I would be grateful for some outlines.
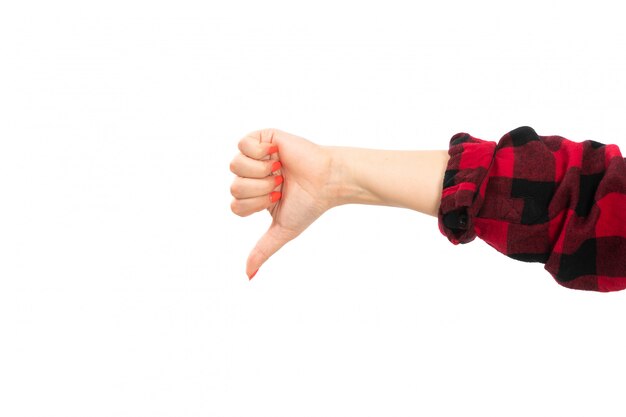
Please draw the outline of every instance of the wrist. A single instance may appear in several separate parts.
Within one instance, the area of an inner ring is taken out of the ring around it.
[[[358,155],[354,155],[358,152],[357,148],[333,146],[324,146],[329,155],[329,173],[328,186],[330,207],[334,207],[347,204],[370,203],[367,191],[360,183],[357,173],[358,171],[357,163]]]

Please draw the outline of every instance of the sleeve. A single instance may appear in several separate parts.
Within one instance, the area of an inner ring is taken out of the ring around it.
[[[531,127],[523,126],[504,134],[498,143],[477,138],[463,132],[455,134],[450,140],[448,153],[450,157],[445,172],[438,216],[439,231],[454,245],[469,243],[478,237],[503,254],[518,261],[544,263],[544,268],[560,285],[573,289],[606,292],[626,289],[626,163],[617,145],[607,145],[591,140],[575,142],[560,136],[539,136]]]

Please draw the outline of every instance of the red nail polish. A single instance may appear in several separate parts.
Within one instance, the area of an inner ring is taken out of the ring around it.
[[[276,153],[278,150],[278,146],[271,146],[268,150],[268,155],[271,154]]]
[[[281,197],[281,192],[280,192],[275,191],[270,193],[270,201],[273,203],[280,199]]]
[[[282,165],[280,161],[277,161],[272,164],[271,169],[272,172],[276,171],[280,169]]]
[[[249,277],[249,281],[250,280],[255,276],[258,271],[258,268],[256,271],[252,273]]]
[[[279,175],[278,176],[274,176],[275,184],[276,186],[280,185],[283,181],[283,177]]]

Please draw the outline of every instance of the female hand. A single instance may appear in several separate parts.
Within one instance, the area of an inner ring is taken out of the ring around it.
[[[296,237],[333,205],[332,187],[329,187],[331,179],[331,159],[329,150],[303,138],[276,129],[268,128],[249,133],[238,142],[240,153],[231,161],[230,170],[238,176],[233,180],[230,190],[234,198],[231,204],[231,211],[240,216],[247,216],[253,213],[267,209],[272,217],[272,223],[251,251],[247,260],[246,272],[251,280],[261,265],[285,244]]]

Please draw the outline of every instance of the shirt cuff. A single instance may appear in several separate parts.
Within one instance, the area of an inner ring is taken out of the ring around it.
[[[444,176],[442,194],[438,214],[438,224],[440,232],[454,245],[469,243],[476,238],[476,232],[474,228],[474,219],[483,204],[489,169],[491,168],[495,156],[496,142],[483,140],[461,131],[450,138],[448,152],[449,158]]]

